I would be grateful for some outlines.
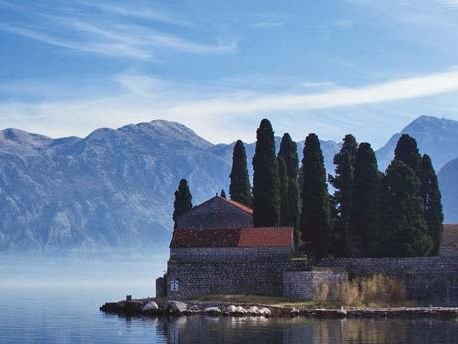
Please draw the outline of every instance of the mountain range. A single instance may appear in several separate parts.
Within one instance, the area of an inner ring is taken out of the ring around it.
[[[160,120],[150,122],[128,125],[115,130],[106,128],[97,129],[85,138],[69,137],[56,139],[15,129],[0,130],[0,252],[30,252],[47,253],[73,250],[87,252],[94,252],[102,248],[119,249],[138,249],[167,246],[172,228],[173,193],[181,178],[188,178],[195,205],[228,187],[233,144],[211,144],[186,127],[178,123]],[[402,130],[417,138],[421,152],[429,152],[437,169],[457,157],[458,121],[423,116],[418,118]],[[388,164],[400,133],[393,136],[384,147],[377,151],[380,166],[384,168]],[[321,141],[327,171],[333,173],[332,158],[341,145],[332,141]],[[447,179],[440,172],[442,192],[446,195],[450,184],[449,179],[457,175],[458,162],[446,164]],[[447,219],[458,218],[458,208],[444,204]],[[251,143],[246,146],[249,163],[254,153],[255,144]],[[303,142],[298,142],[298,149],[301,157]],[[277,149],[281,140],[277,137]]]

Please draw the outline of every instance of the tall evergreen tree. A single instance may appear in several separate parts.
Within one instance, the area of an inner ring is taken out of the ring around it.
[[[428,231],[433,243],[430,255],[439,255],[440,247],[442,239],[443,225],[443,213],[441,201],[441,194],[439,189],[437,176],[429,156],[425,154],[422,156],[421,165],[421,183],[420,192],[423,202],[426,223],[428,227]]]
[[[186,179],[181,179],[177,190],[175,191],[174,196],[175,196],[174,205],[173,219],[176,224],[176,219],[188,211],[193,208],[192,201],[192,197],[189,188],[188,183]]]
[[[286,166],[288,181],[285,210],[282,211],[281,216],[281,225],[285,226],[289,226],[297,228],[298,216],[298,201],[299,197],[298,174],[298,165],[299,161],[297,151],[297,144],[293,141],[288,133],[284,133],[282,139],[278,156],[284,160]],[[297,238],[295,238],[295,242],[298,242]]]
[[[280,223],[280,191],[278,166],[275,149],[274,133],[271,124],[267,119],[262,119],[260,126],[257,130],[257,139],[255,153],[253,159],[253,167],[254,171],[253,178],[253,223],[255,227],[272,226],[278,226]]]
[[[246,154],[245,147],[242,141],[238,140],[235,144],[233,152],[233,156],[232,169],[230,175],[230,185],[229,192],[231,199],[235,201],[246,205],[251,206],[252,202],[252,198],[251,189],[248,172],[247,165],[247,159]]]
[[[326,174],[324,166],[324,162],[319,140],[316,134],[309,134],[306,138],[303,152],[304,156],[302,161],[303,169],[302,200],[301,223],[301,229],[302,237],[307,246],[308,253],[313,257],[320,258],[328,256],[330,252],[331,242],[331,234],[330,203],[326,180]]]
[[[278,156],[277,160],[279,172],[280,197],[280,225],[284,225],[287,219],[287,215],[288,211],[287,209],[288,205],[288,179],[286,163],[282,157]]]
[[[378,231],[379,213],[379,201],[380,175],[375,154],[369,143],[361,143],[358,148],[356,154],[354,168],[354,178],[353,205],[349,225],[348,252],[350,256],[376,256],[379,251],[379,235]]]
[[[349,255],[347,246],[348,240],[348,227],[353,206],[353,189],[354,169],[355,157],[358,145],[353,135],[349,134],[344,137],[341,149],[334,157],[333,162],[336,167],[335,172],[335,176],[329,175],[329,181],[335,189],[335,194],[331,197],[332,203],[335,208],[337,218],[333,220],[334,226],[334,238],[335,242],[333,246],[336,255]]]
[[[420,176],[421,164],[421,156],[419,152],[416,140],[408,134],[403,134],[399,139],[397,145],[395,149],[395,159],[402,161],[408,166],[416,173],[418,177]]]
[[[420,196],[420,182],[414,171],[406,164],[398,159],[394,159],[388,168],[381,187],[381,219],[380,223],[381,245],[380,255],[391,257],[407,257],[424,256],[429,254],[432,243],[423,214],[423,209],[422,200]]]

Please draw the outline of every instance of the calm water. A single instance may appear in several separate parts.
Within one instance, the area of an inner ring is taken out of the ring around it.
[[[458,343],[458,321],[420,320],[316,320],[302,318],[288,319],[241,318],[216,318],[200,316],[164,319],[127,319],[102,313],[97,309],[104,301],[121,299],[129,292],[135,297],[153,295],[153,276],[159,276],[163,265],[162,261],[152,259],[142,266],[137,262],[130,264],[111,262],[97,265],[93,263],[76,266],[65,264],[61,266],[38,264],[19,265],[9,264],[0,266],[0,343],[51,343],[139,343],[335,343]]]
[[[458,343],[458,321],[422,320],[316,320],[300,318],[283,320],[256,318],[216,318],[200,316],[165,319],[127,319],[98,312],[98,306],[109,296],[116,296],[105,290],[97,288],[73,289],[69,288],[49,289],[43,287],[31,289],[23,287],[15,290],[2,290],[0,301],[0,343],[163,343]]]

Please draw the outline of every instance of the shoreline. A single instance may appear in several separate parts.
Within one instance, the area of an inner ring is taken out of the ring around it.
[[[331,307],[322,307],[300,308],[285,306],[279,306],[263,304],[218,302],[210,301],[181,301],[151,298],[144,298],[112,302],[108,302],[100,307],[100,311],[121,316],[155,317],[162,316],[191,316],[196,315],[242,317],[263,317],[268,318],[295,317],[299,316],[313,318],[427,318],[450,319],[458,319],[458,307],[343,307],[339,308]]]

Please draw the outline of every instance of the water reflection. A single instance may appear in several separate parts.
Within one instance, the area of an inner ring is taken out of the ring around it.
[[[458,334],[458,322],[447,320],[419,319],[310,319],[304,318],[282,319],[271,319],[247,317],[243,318],[192,316],[194,317],[162,318],[157,320],[156,331],[159,341],[170,344],[209,343],[235,344],[258,343],[282,343],[286,344],[305,343],[327,344],[350,343],[367,344],[378,343],[442,343],[449,344],[457,342]]]

